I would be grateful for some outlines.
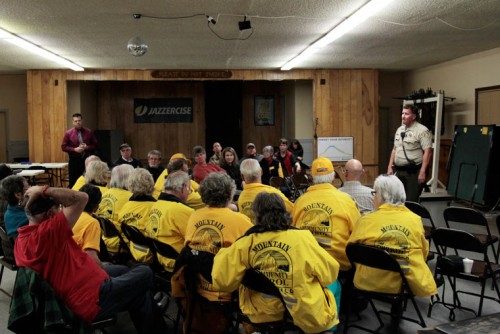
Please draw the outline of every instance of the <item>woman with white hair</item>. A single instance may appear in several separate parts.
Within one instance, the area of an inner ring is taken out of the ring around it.
[[[150,172],[143,168],[135,168],[131,173],[127,182],[127,188],[133,193],[128,202],[125,203],[118,215],[118,221],[121,227],[122,223],[138,228],[143,234],[146,234],[145,226],[149,223],[149,213],[150,209],[157,200],[152,196],[154,188],[154,182],[153,177]],[[152,263],[153,259],[153,255],[149,249],[131,242],[129,247],[132,255],[136,261],[144,263]]]
[[[89,162],[89,164],[86,168],[84,177],[86,182],[86,184],[90,184],[98,187],[101,192],[101,195],[108,190],[107,182],[108,182],[110,174],[109,169],[107,163],[99,160]]]
[[[428,297],[437,293],[436,283],[426,261],[429,250],[429,244],[425,237],[421,218],[405,207],[406,194],[402,183],[395,175],[379,175],[375,181],[374,186],[374,199],[375,211],[362,216],[354,226],[354,229],[347,243],[359,243],[383,248],[397,258],[404,272],[413,293],[419,297]],[[379,270],[359,265],[355,269],[354,285],[360,289],[385,293],[398,293],[401,285],[399,274]]]
[[[134,168],[132,165],[126,164],[122,164],[113,168],[111,172],[110,187],[102,196],[97,213],[98,216],[108,219],[115,225],[118,231],[122,231],[119,225],[118,214],[123,206],[128,202],[133,193],[129,191],[127,187],[127,182],[130,175]],[[111,237],[113,238],[102,237],[107,247],[107,251],[114,254],[120,252],[120,241],[119,237]]]
[[[262,152],[264,157],[259,163],[262,169],[262,183],[268,185],[270,184],[270,179],[273,177],[282,177],[284,176],[281,164],[274,156],[274,150],[272,146],[269,145],[264,147]]]

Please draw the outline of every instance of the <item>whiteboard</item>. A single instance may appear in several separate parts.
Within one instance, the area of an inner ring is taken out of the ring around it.
[[[319,137],[317,141],[317,147],[318,157],[324,157],[336,162],[340,162],[347,161],[354,158],[354,137]]]

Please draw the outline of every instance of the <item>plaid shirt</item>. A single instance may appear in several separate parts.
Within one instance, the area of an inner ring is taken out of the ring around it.
[[[374,196],[371,192],[374,190],[363,185],[358,181],[346,181],[343,187],[339,188],[339,190],[350,195],[356,202],[359,210],[360,210],[361,214],[365,214],[374,211]]]
[[[8,329],[16,333],[33,333],[50,332],[85,333],[88,328],[64,303],[56,294],[52,288],[37,272],[25,267],[19,267],[13,293],[8,322]]]

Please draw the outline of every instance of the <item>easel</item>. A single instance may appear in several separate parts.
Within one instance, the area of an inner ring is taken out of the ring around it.
[[[431,179],[426,183],[429,187],[431,193],[438,193],[438,186],[442,187],[442,189],[446,189],[446,186],[438,179],[439,163],[440,140],[441,136],[442,112],[444,97],[443,93],[439,93],[434,97],[426,98],[422,99],[408,100],[403,100],[403,105],[408,104],[429,103],[436,102],[436,107],[435,124],[433,136],[433,146],[432,144],[433,152]]]

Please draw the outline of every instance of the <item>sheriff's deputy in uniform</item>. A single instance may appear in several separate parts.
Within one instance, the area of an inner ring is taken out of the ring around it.
[[[394,174],[400,179],[404,186],[406,193],[406,200],[419,202],[418,201],[426,179],[426,173],[432,154],[432,135],[428,128],[416,121],[418,109],[413,105],[404,105],[402,111],[402,124],[397,130],[395,135],[394,146],[391,155],[388,167],[387,174],[391,175]]]

